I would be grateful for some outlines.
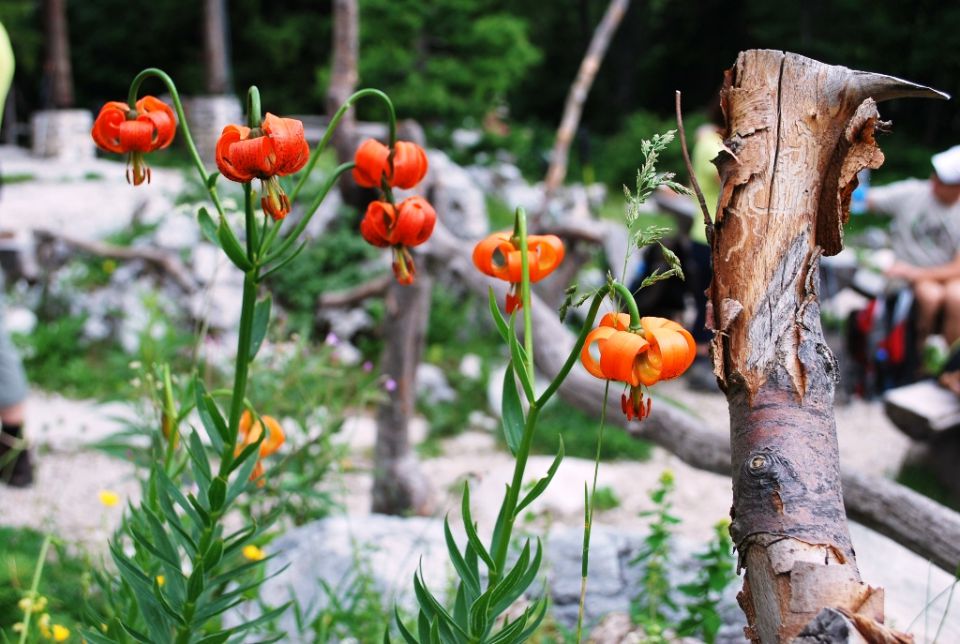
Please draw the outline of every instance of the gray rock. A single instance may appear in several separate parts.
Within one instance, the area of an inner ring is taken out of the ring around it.
[[[434,149],[429,151],[430,176],[432,183],[431,201],[439,217],[454,234],[462,238],[473,239],[484,236],[489,231],[485,197],[483,192],[466,170],[451,161],[447,155]]]
[[[459,365],[458,370],[461,375],[471,380],[476,381],[481,379],[483,375],[483,361],[481,357],[476,354],[468,353],[463,356]]]
[[[360,331],[371,327],[373,323],[371,316],[363,308],[357,307],[351,308],[324,308],[318,312],[318,318],[329,325],[331,333],[337,338],[343,340],[351,338]]]
[[[443,370],[436,365],[428,363],[421,363],[417,366],[416,377],[416,386],[417,396],[430,405],[453,402],[457,399],[457,393],[450,385]]]
[[[163,248],[178,251],[195,247],[200,239],[200,230],[196,218],[179,209],[163,218],[153,236],[152,244]]]

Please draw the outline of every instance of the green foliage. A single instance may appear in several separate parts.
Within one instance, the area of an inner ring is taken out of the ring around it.
[[[556,400],[544,409],[541,413],[532,444],[532,453],[551,454],[555,453],[559,435],[563,439],[566,452],[569,456],[591,459],[595,456],[600,424],[596,418],[585,414],[562,400]],[[634,437],[619,428],[611,427],[604,434],[604,440],[600,452],[601,460],[619,460],[644,461],[649,459],[653,447],[648,442]]]
[[[366,281],[373,276],[367,266],[370,260],[378,255],[377,250],[365,242],[350,225],[344,223],[331,227],[325,234],[314,240],[306,247],[297,260],[271,277],[269,285],[278,302],[287,309],[290,318],[289,326],[311,336],[314,329],[317,299],[322,292],[344,289]]]
[[[651,518],[650,531],[644,540],[642,549],[630,563],[643,566],[640,594],[631,601],[631,615],[634,621],[644,629],[647,637],[646,641],[652,643],[668,641],[667,632],[670,622],[669,613],[677,611],[677,606],[671,595],[669,575],[672,528],[681,521],[672,514],[672,503],[669,497],[675,486],[672,472],[666,470],[661,476],[657,486],[649,494],[655,508],[640,514]]]
[[[684,607],[685,615],[677,625],[677,635],[699,637],[709,644],[713,644],[722,624],[722,618],[719,613],[718,608],[722,594],[736,579],[732,557],[733,545],[729,532],[730,522],[727,518],[715,524],[714,537],[703,552],[694,556],[701,564],[695,580],[691,583],[678,586],[680,592],[691,599]]]
[[[445,0],[427,3],[397,3],[390,0],[365,0],[360,7],[361,46],[360,75],[362,84],[382,88],[407,112],[426,120],[445,118],[456,122],[466,117],[480,118],[505,98],[510,91],[518,88],[529,67],[539,59],[539,52],[527,37],[527,22],[509,12],[510,4],[501,0]]]
[[[85,607],[99,605],[100,600],[91,594],[90,562],[70,553],[61,543],[54,541],[52,550],[48,551],[47,560],[38,590],[40,595],[47,598],[46,612],[50,614],[52,622],[62,624],[75,631],[75,624],[84,622]],[[22,620],[23,612],[17,605],[31,587],[31,583],[44,536],[32,529],[0,527],[0,543],[4,544],[0,552],[0,638],[5,635],[15,640],[12,625]]]
[[[601,511],[605,511],[614,509],[620,506],[620,500],[613,488],[608,486],[599,486],[595,491],[593,499],[593,509]]]

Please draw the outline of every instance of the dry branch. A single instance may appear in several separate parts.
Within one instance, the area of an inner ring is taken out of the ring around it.
[[[611,39],[622,19],[629,5],[629,0],[612,0],[595,31],[577,74],[566,98],[563,115],[557,132],[548,170],[544,184],[544,210],[558,187],[563,183],[567,171],[569,150],[579,123],[583,107]]]
[[[382,295],[394,281],[392,274],[385,273],[350,289],[325,293],[321,294],[318,298],[317,303],[318,310],[351,306],[371,297]]]
[[[106,258],[126,261],[135,260],[143,261],[153,265],[163,273],[167,274],[187,293],[193,293],[197,287],[192,275],[176,255],[156,248],[148,247],[129,247],[116,245],[100,241],[82,239],[48,229],[35,229],[34,233],[38,238],[57,241],[82,252]]]

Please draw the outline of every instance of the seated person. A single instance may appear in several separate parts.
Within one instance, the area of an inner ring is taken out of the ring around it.
[[[904,279],[911,284],[915,296],[918,339],[922,343],[927,336],[941,330],[949,345],[960,339],[960,145],[932,157],[933,171],[928,180],[910,179],[871,189],[866,194],[868,210],[892,216],[891,229],[892,248],[897,260],[887,271],[888,277]],[[942,327],[936,326],[942,314]]]

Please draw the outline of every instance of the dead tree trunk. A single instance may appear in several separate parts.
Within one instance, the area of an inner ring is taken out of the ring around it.
[[[429,514],[431,508],[429,483],[421,472],[415,455],[411,449],[408,430],[409,421],[413,415],[416,399],[416,371],[422,355],[430,308],[431,279],[422,273],[412,285],[404,286],[393,282],[388,289],[385,300],[386,316],[385,346],[381,364],[383,377],[396,386],[387,387],[387,396],[379,406],[377,414],[377,434],[375,452],[372,511],[385,514],[404,515],[413,513],[422,515]]]
[[[858,169],[879,167],[884,159],[873,138],[880,123],[875,101],[906,95],[936,95],[934,91],[886,76],[852,71],[781,51],[743,52],[727,75],[722,97],[727,122],[726,149],[717,160],[723,183],[712,245],[714,276],[710,291],[716,334],[713,343],[714,368],[730,403],[733,497],[731,533],[747,573],[739,600],[748,618],[747,634],[753,642],[782,642],[792,640],[824,608],[839,609],[860,617],[883,622],[883,593],[860,580],[844,512],[833,406],[837,364],[822,336],[818,300],[819,257],[842,249],[842,231]]]
[[[355,92],[358,81],[359,29],[358,0],[333,0],[333,17],[331,75],[326,97],[326,110],[331,119],[341,105]],[[357,143],[357,124],[354,110],[347,110],[332,138],[332,144],[337,155],[338,163],[351,162]],[[365,208],[369,194],[349,180],[341,180],[338,185],[343,201],[360,209]]]
[[[211,95],[221,95],[230,93],[232,84],[229,57],[229,32],[228,28],[226,0],[204,0],[204,61],[206,92]]]
[[[49,92],[47,106],[55,109],[64,109],[73,107],[74,97],[69,41],[67,13],[67,0],[44,0],[44,12],[46,47],[45,74]]]
[[[562,119],[557,132],[549,166],[544,185],[544,213],[557,188],[563,183],[567,171],[569,151],[581,117],[583,107],[611,39],[622,19],[629,5],[629,0],[611,0],[609,5],[591,40],[590,44],[566,99]]]

